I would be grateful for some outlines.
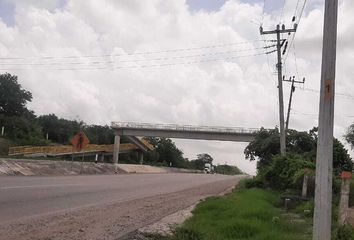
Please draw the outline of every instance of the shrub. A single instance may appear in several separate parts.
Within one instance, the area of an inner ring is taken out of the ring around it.
[[[252,179],[247,179],[243,181],[243,186],[248,189],[253,188],[263,188],[264,186],[263,181],[260,179],[256,177]]]
[[[278,155],[274,157],[271,165],[264,170],[263,176],[265,184],[270,187],[274,189],[283,190],[289,188],[293,188],[298,189],[301,187],[302,179],[304,172],[304,168],[314,169],[315,167],[314,163],[310,161],[306,160],[300,155],[295,155],[289,154],[291,155],[281,156]]]
[[[354,239],[354,228],[352,226],[348,225],[344,225],[337,228],[332,235],[332,239],[335,240],[350,240]]]

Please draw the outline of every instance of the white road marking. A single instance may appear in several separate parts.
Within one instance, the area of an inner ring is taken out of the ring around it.
[[[35,185],[19,186],[4,187],[0,187],[0,190],[17,189],[24,188],[33,188],[50,187],[59,187],[74,186],[78,186],[83,184],[54,184],[52,185]]]

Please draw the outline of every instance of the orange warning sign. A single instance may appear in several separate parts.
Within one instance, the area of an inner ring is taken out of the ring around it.
[[[71,143],[74,147],[76,151],[80,151],[86,146],[89,144],[89,140],[87,136],[82,132],[78,132],[71,140]]]

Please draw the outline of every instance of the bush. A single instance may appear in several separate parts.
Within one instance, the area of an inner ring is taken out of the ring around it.
[[[354,228],[352,226],[348,225],[344,225],[337,228],[332,235],[332,239],[335,240],[350,240],[354,239]]]
[[[220,174],[229,175],[237,175],[242,174],[242,172],[239,168],[235,166],[225,165],[219,165],[215,167],[215,172]]]
[[[300,204],[296,207],[295,212],[298,214],[302,215],[302,216],[311,218],[313,217],[314,209],[314,204],[313,200],[310,200],[310,201]]]
[[[260,179],[256,177],[257,178],[243,180],[242,185],[243,183],[243,187],[248,189],[253,188],[263,188],[264,186],[263,181]]]
[[[304,159],[301,155],[295,155],[289,154],[291,155],[281,156],[278,155],[274,157],[270,166],[265,169],[262,175],[264,179],[263,179],[265,184],[273,189],[282,190],[289,188],[299,189],[301,186],[303,176],[305,168],[314,169],[315,167],[314,163]]]

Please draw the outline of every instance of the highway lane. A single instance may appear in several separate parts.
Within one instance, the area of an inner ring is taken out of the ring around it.
[[[241,177],[234,177],[217,175],[193,174],[180,173],[176,174],[134,174],[112,175],[63,176],[38,176],[24,177],[22,176],[0,177],[0,224],[7,223],[33,217],[74,210],[79,208],[117,202],[122,202],[134,199],[140,199],[146,197],[176,192],[187,189],[226,180],[238,179]]]

